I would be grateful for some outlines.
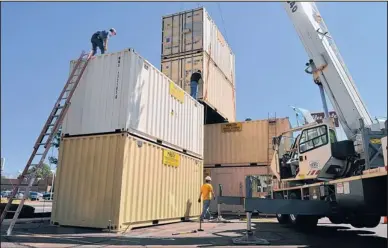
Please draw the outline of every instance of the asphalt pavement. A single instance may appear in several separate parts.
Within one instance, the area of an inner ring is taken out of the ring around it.
[[[233,244],[233,238],[244,236],[246,222],[238,220],[231,220],[231,223],[202,223],[203,232],[189,233],[199,227],[197,222],[182,222],[173,224],[159,225],[132,230],[124,233],[106,232],[97,230],[81,228],[50,226],[48,222],[17,224],[14,229],[13,236],[4,236],[6,228],[2,228],[1,247],[8,247],[86,247],[186,247],[256,247],[254,246],[237,246]],[[387,224],[382,224],[375,228],[367,229],[355,229],[348,225],[333,225],[326,219],[322,219],[316,230],[306,233],[296,231],[278,224],[275,219],[263,219],[254,219],[252,225],[255,237],[268,240],[270,245],[260,247],[284,247],[293,248],[302,247],[325,248],[329,247],[354,248],[363,248],[367,247],[380,248],[387,248]],[[180,235],[171,235],[174,233],[183,233]]]

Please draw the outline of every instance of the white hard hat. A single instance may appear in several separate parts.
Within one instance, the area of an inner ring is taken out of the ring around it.
[[[211,177],[209,176],[208,176],[204,179],[207,181],[211,181]]]
[[[111,28],[109,31],[113,33],[117,34],[116,30],[114,29],[116,28]]]

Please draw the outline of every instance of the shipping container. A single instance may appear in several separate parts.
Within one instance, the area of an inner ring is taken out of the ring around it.
[[[236,119],[236,109],[235,88],[231,83],[222,73],[219,68],[215,66],[206,52],[205,52],[195,54],[182,56],[162,61],[162,72],[184,90],[188,93],[190,93],[190,79],[191,75],[194,71],[201,70],[202,72],[202,79],[199,84],[198,91],[198,98],[220,114],[223,118],[228,119],[229,122],[234,122]]]
[[[205,9],[206,8],[199,8],[162,17],[162,60],[173,57],[191,54],[198,52],[206,51],[214,62],[233,85],[235,82],[235,57],[230,47],[225,40],[215,23]]]
[[[204,163],[206,167],[213,166],[225,166],[248,165],[268,165],[272,159],[273,152],[272,147],[272,137],[280,134],[290,129],[290,123],[288,118],[278,118],[275,123],[269,124],[268,120],[260,120],[240,122],[220,124],[205,125],[204,132]],[[285,150],[290,144],[284,144]],[[268,137],[270,133],[272,136]]]
[[[386,163],[383,165],[388,166],[388,159],[387,148],[388,150],[387,141],[387,137],[383,137],[381,140],[381,145],[383,152],[384,163]]]
[[[118,131],[126,131],[156,141],[161,142],[165,145],[182,150],[199,157],[203,156],[203,137],[204,107],[170,80],[167,76],[162,73],[131,49],[127,49],[120,52],[98,56],[90,61],[77,88],[74,93],[69,110],[63,122],[63,133],[69,136],[91,134],[108,133]],[[70,65],[74,66],[74,62]]]
[[[267,171],[268,173],[267,166],[247,166],[243,167],[231,167],[209,168],[204,168],[204,174],[209,175],[212,179],[211,183],[214,189],[216,195],[220,195],[219,189],[219,185],[222,184],[222,196],[233,196],[246,197],[246,185],[245,181],[247,176],[257,176],[257,182],[252,182],[252,197],[262,197],[266,196],[269,191],[271,185],[267,185],[268,176]],[[231,212],[236,213],[240,212],[244,216],[244,207],[241,205],[227,205],[221,204],[221,213],[226,213]],[[217,205],[216,201],[211,201],[210,210],[212,212],[217,212]]]
[[[167,149],[161,146],[133,136],[127,133],[63,138],[60,148],[53,207],[51,220],[53,224],[95,228],[108,228],[110,224],[112,229],[123,230],[130,230],[132,227],[178,221],[191,218],[200,215],[201,208],[197,201],[203,175],[203,165],[202,160]]]

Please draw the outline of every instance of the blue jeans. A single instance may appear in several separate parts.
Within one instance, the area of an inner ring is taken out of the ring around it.
[[[191,89],[190,93],[191,97],[194,97],[192,98],[197,99],[198,83],[197,81],[191,81],[190,87]]]
[[[97,52],[97,48],[99,48],[101,52],[101,54],[104,54],[105,53],[105,49],[103,43],[104,42],[100,39],[99,39],[93,35],[91,39],[92,47],[92,52],[93,50],[92,56],[94,56]]]
[[[201,217],[201,220],[205,219],[206,215],[209,214],[209,220],[210,218],[210,214],[209,210],[210,206],[210,200],[203,200],[203,208],[202,213],[200,219]]]

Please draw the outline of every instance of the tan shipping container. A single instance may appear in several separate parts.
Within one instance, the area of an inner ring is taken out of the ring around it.
[[[123,133],[106,135],[63,138],[59,153],[59,162],[56,181],[56,189],[53,206],[51,222],[61,225],[100,228],[107,228],[110,223],[113,229],[130,231],[131,227],[178,221],[200,215],[201,206],[197,202],[199,188],[202,184],[203,172],[203,164],[201,160],[166,149],[160,146]]]
[[[204,51],[207,52],[223,73],[233,85],[235,82],[235,56],[217,26],[208,13],[205,8],[198,8],[177,13],[165,16],[162,19],[162,59],[165,59]]]
[[[253,197],[259,197],[267,195],[267,190],[265,182],[267,179],[267,166],[252,166],[248,167],[230,167],[208,168],[204,168],[204,173],[207,173],[212,179],[211,183],[217,196],[219,193],[219,183],[222,187],[223,196],[235,196],[246,197],[246,188],[245,183],[246,177],[252,175],[260,177],[261,185],[257,185],[252,189],[252,193]],[[227,205],[221,204],[221,212],[231,212],[236,213],[240,212],[244,215],[244,207],[241,205]],[[210,207],[210,212],[217,212],[217,205],[216,201],[212,201]]]
[[[254,164],[263,165],[269,165],[272,158],[273,151],[272,148],[272,137],[278,135],[290,129],[290,123],[288,117],[284,118],[278,118],[276,121],[276,131],[275,128],[275,123],[269,124],[268,120],[260,120],[240,122],[220,124],[215,124],[205,125],[204,130],[204,164],[206,167],[218,165],[227,166],[238,166]]]
[[[193,72],[200,70],[202,71],[202,79],[199,84],[198,91],[198,99],[206,103],[211,108],[216,110],[223,117],[229,120],[229,122],[234,122],[236,119],[236,100],[235,89],[233,85],[225,76],[219,68],[215,65],[213,61],[206,52],[196,53],[197,54],[186,55],[169,59],[163,60],[161,64],[161,71],[174,82],[188,93],[190,93],[190,78]]]

